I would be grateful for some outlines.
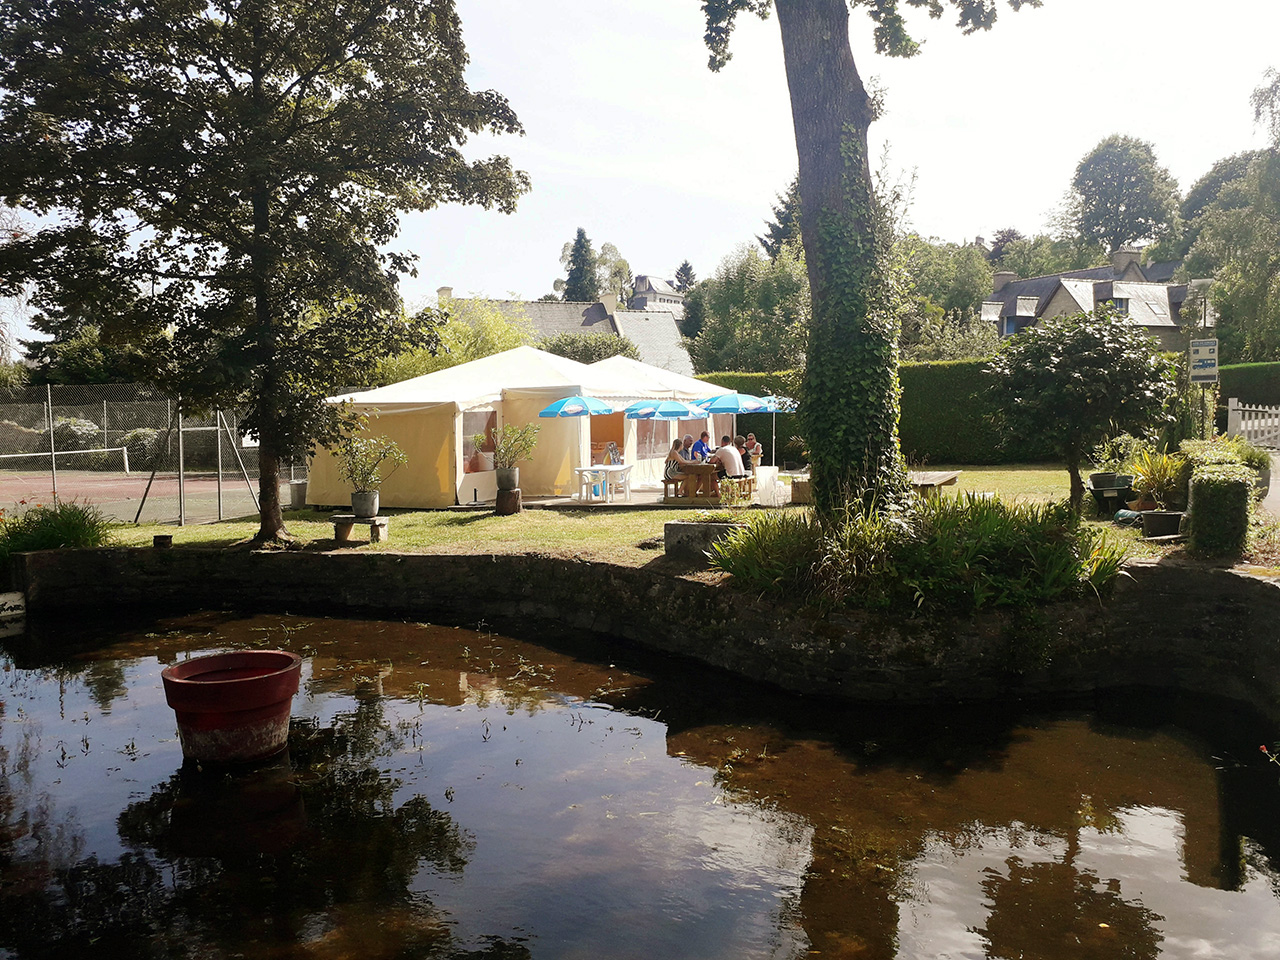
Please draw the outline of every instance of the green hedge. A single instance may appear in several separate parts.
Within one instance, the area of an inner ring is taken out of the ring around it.
[[[1255,479],[1253,471],[1241,465],[1212,464],[1196,468],[1191,478],[1191,498],[1194,505],[1188,517],[1188,547],[1194,554],[1215,556],[1240,556],[1245,549],[1248,530],[1249,507]]]
[[[1246,403],[1268,406],[1280,406],[1280,362],[1224,365],[1219,370],[1220,384],[1219,395],[1224,406],[1227,399],[1234,397]]]
[[[911,464],[932,463],[989,464],[1054,460],[1052,449],[1045,443],[1006,442],[989,418],[993,408],[987,394],[986,360],[966,360],[928,363],[908,363],[901,366],[902,401],[899,431],[903,453]],[[797,371],[781,371],[772,373],[728,372],[702,374],[698,378],[745,394],[760,395],[781,393],[800,399]],[[767,451],[771,449],[772,416],[767,414],[741,415],[738,420],[740,433],[754,432]],[[795,416],[778,414],[778,460],[798,459],[798,450],[783,447],[800,429]]]
[[[1046,443],[1007,441],[990,419],[994,410],[989,394],[985,359],[903,364],[900,371],[902,387],[902,412],[899,430],[903,452],[909,462],[984,464],[1043,461],[1054,458],[1052,450]]]

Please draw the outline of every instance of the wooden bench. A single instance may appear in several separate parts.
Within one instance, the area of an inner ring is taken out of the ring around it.
[[[909,471],[908,476],[910,485],[919,493],[924,496],[937,495],[942,486],[956,485],[960,471]]]
[[[719,480],[721,488],[727,487],[733,492],[730,498],[731,502],[744,497],[748,502],[753,498],[756,491],[756,479],[754,475],[748,475],[741,477],[727,477]]]
[[[354,514],[346,513],[337,513],[330,516],[330,520],[334,528],[334,540],[339,543],[349,542],[353,527],[357,524],[368,525],[370,529],[370,543],[376,543],[389,540],[389,517],[381,516],[370,518],[357,518]]]

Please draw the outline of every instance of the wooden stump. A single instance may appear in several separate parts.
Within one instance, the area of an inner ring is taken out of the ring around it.
[[[497,490],[495,513],[499,515],[512,515],[522,511],[522,501],[520,488],[510,490]]]

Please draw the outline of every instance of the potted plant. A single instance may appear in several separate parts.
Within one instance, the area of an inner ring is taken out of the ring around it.
[[[1185,501],[1187,460],[1180,455],[1145,452],[1136,460],[1133,487],[1139,495],[1138,509],[1143,510],[1143,532],[1146,537],[1175,535],[1179,532],[1184,513],[1170,508]]]
[[[531,453],[536,443],[540,425],[531,423],[518,427],[508,423],[493,433],[494,447],[493,458],[498,490],[513,490],[518,488],[519,484],[518,462],[531,459]],[[485,434],[476,434],[473,439],[474,444],[478,449],[485,444]]]
[[[353,488],[351,501],[353,513],[359,518],[371,518],[377,516],[379,505],[379,487],[395,470],[406,463],[408,458],[395,442],[386,437],[343,436],[336,445],[339,473]]]

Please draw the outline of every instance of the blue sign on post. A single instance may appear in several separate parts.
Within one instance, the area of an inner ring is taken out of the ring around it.
[[[1218,382],[1218,339],[1208,339],[1206,340],[1192,340],[1190,344],[1190,381],[1194,384],[1210,384]]]

